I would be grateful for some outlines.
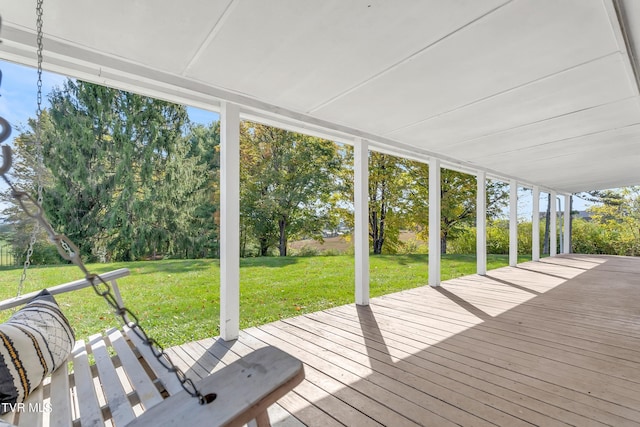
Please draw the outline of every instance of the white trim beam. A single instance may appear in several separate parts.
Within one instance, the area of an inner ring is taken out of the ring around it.
[[[571,253],[571,217],[571,195],[565,195],[564,198],[564,226],[563,224],[564,234],[563,253],[567,254]]]
[[[518,198],[517,187],[517,181],[511,179],[509,183],[510,190],[509,203],[510,201],[509,214],[509,266],[516,266],[518,258],[518,240],[517,207]]]
[[[241,118],[254,120],[287,130],[298,131],[307,129],[324,138],[351,145],[357,136],[368,141],[370,149],[420,161],[426,161],[430,158],[438,157],[446,167],[472,174],[479,170],[485,171],[489,177],[502,180],[515,179],[523,185],[537,184],[520,177],[510,175],[428,150],[405,144],[396,140],[335,123],[310,115],[265,102],[243,94],[208,85],[181,75],[177,75],[95,51],[83,46],[70,45],[64,40],[49,37],[45,34],[45,43],[48,52],[43,63],[43,69],[79,79],[176,103],[184,104],[210,111],[220,112],[222,103],[226,102],[241,105]],[[0,56],[4,59],[34,67],[36,63],[33,53],[35,48],[35,38],[32,31],[3,22]],[[561,192],[570,192],[569,189],[555,188]]]
[[[221,112],[220,172],[220,314],[220,334],[223,340],[227,341],[237,339],[239,335],[239,275],[240,229],[239,220],[240,216],[239,185],[240,179],[239,106],[229,103],[222,103]]]
[[[532,213],[532,261],[540,261],[540,212],[539,214],[540,206],[540,190],[538,186],[533,186]]]
[[[354,234],[355,268],[355,298],[356,304],[365,306],[369,304],[369,219],[368,164],[368,143],[359,138],[354,141],[354,209],[355,213]]]
[[[549,237],[550,238],[549,251],[550,256],[554,256],[557,255],[557,200],[557,196],[556,192],[551,192],[550,220],[550,224]]]
[[[486,173],[482,171],[477,173],[477,189],[476,212],[476,244],[477,274],[482,275],[486,275],[487,267],[487,249],[486,226],[486,219],[487,215],[486,204]]]
[[[429,162],[429,224],[429,235],[428,282],[430,286],[435,287],[439,286],[441,282],[441,200],[441,172],[440,159],[436,158],[431,158]]]

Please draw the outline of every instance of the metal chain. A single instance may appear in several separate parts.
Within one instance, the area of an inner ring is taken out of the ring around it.
[[[37,73],[38,77],[37,84],[37,110],[38,118],[42,110],[41,111],[42,100],[42,77],[43,47],[43,32],[42,28],[43,24],[43,0],[37,0],[36,11],[36,30],[37,36],[36,40],[37,44]]]
[[[43,0],[37,0],[36,9],[36,24],[37,64],[37,105],[36,114],[35,145],[37,196],[38,205],[42,205],[43,197],[42,175],[43,171],[43,158],[41,136],[42,93],[43,31],[42,32],[43,18]],[[17,292],[17,296],[21,296],[28,270],[30,266],[35,244],[40,230],[40,223],[36,222],[32,231]]]
[[[93,290],[107,302],[119,317],[123,325],[127,325],[145,345],[149,347],[153,355],[164,368],[175,374],[183,389],[192,397],[197,398],[200,404],[211,403],[216,397],[215,393],[204,395],[199,391],[192,379],[188,378],[184,372],[172,362],[170,357],[159,343],[148,335],[135,314],[129,309],[121,304],[113,294],[111,286],[97,274],[89,272],[81,258],[79,248],[64,235],[57,234],[45,216],[42,206],[43,199],[42,178],[44,167],[41,137],[42,91],[42,52],[43,48],[42,37],[42,6],[43,0],[37,0],[37,58],[38,62],[37,101],[37,118],[35,136],[37,167],[36,171],[37,181],[37,200],[27,193],[17,190],[6,174],[10,169],[12,161],[11,149],[7,146],[2,146],[3,164],[0,168],[0,174],[11,190],[13,197],[17,199],[23,211],[30,217],[36,220],[28,249],[18,290],[18,296],[20,296],[40,226],[44,229],[62,257],[77,266],[84,274],[86,279],[91,283]]]
[[[57,234],[50,223],[46,218],[41,204],[26,192],[18,191],[6,175],[11,163],[11,149],[7,146],[2,146],[4,163],[0,170],[0,174],[11,190],[13,197],[17,199],[23,211],[30,217],[36,220],[47,233],[51,241],[55,244],[58,251],[61,256],[75,265],[84,273],[86,279],[90,282],[95,293],[103,298],[114,311],[122,323],[130,328],[145,345],[149,347],[153,355],[164,368],[175,374],[183,389],[192,397],[197,398],[200,404],[211,403],[216,397],[215,393],[204,395],[199,391],[192,379],[188,378],[184,372],[172,362],[170,357],[159,343],[148,335],[146,331],[140,323],[138,317],[129,309],[121,304],[112,292],[112,288],[102,277],[89,271],[81,258],[79,249],[68,237],[62,234]]]
[[[44,162],[42,138],[42,127],[41,123],[42,107],[42,82],[43,42],[43,32],[42,28],[43,24],[43,7],[42,9],[43,0],[38,0],[36,9],[37,19],[37,107],[36,112],[37,116],[36,131],[36,152],[37,168],[36,172],[37,180],[37,200],[39,205],[42,205],[43,197],[43,180]]]

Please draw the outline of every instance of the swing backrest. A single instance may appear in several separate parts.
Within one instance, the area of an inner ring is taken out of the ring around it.
[[[60,294],[86,288],[91,286],[91,283],[85,279],[81,279],[49,288],[46,289],[54,296]],[[116,297],[121,304],[122,302],[120,292],[117,283],[117,279],[130,275],[130,271],[125,268],[120,269],[101,274],[100,275],[104,281],[110,283]],[[41,291],[35,291],[15,298],[8,299],[0,302],[0,311],[24,305],[33,299]]]
[[[8,412],[1,419],[14,423],[22,417],[21,425],[42,425],[41,421],[36,423],[38,416],[42,418],[43,404],[51,405],[49,398],[59,400],[66,395],[69,401],[69,382],[68,361],[75,360],[75,355],[84,341],[80,341],[73,348],[73,333],[67,328],[65,336],[56,335],[62,332],[62,326],[69,328],[64,315],[50,297],[42,297],[43,292],[36,291],[0,302],[0,311],[25,306],[15,313],[8,323],[0,325],[3,341],[0,350],[5,363],[0,370],[3,374],[2,383],[2,407],[0,412]],[[57,295],[91,286],[88,280],[83,279],[50,288],[47,295]],[[109,283],[117,299],[121,302],[117,279],[130,275],[128,269],[121,269],[103,274],[105,282]],[[63,416],[68,412],[69,404],[60,401],[56,404]],[[53,374],[46,377],[38,387],[43,375],[54,370]],[[22,403],[22,396],[29,392],[34,392]],[[48,395],[55,388],[66,391]],[[10,396],[18,396],[18,403],[10,403],[16,398]],[[48,397],[44,399],[44,388]],[[66,349],[57,346],[65,344]],[[38,298],[34,306],[34,298]],[[73,349],[72,355],[68,353]]]

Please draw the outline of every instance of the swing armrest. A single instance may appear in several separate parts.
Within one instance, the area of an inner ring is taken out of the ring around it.
[[[48,288],[49,292],[54,295],[81,289],[91,286],[91,283],[86,279],[82,279]],[[0,311],[11,308],[23,305],[27,303],[41,291],[35,291],[20,296],[20,297],[8,299],[0,302]],[[116,281],[118,279],[129,275],[130,271],[126,268],[120,269],[101,274],[100,277],[106,282],[110,282],[117,287]],[[114,289],[117,299],[119,296],[119,290]]]
[[[181,391],[149,409],[127,426],[130,427],[152,426],[157,427],[173,427],[206,425],[212,427],[240,427],[256,418],[258,426],[269,426],[267,408],[290,391],[304,379],[304,369],[301,361],[276,347],[268,346],[257,350],[200,380],[196,385],[203,394],[214,393],[218,396],[209,404],[199,405],[198,400]]]

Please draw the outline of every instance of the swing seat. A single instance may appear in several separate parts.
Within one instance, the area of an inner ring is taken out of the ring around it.
[[[214,393],[218,396],[212,403],[201,405],[184,391],[176,376],[160,364],[151,351],[130,328],[118,329],[114,328],[89,337],[87,341],[78,340],[68,360],[72,364],[64,364],[49,377],[20,405],[10,412],[0,416],[0,427],[7,425],[30,427],[44,426],[69,427],[112,425],[116,427],[125,426],[241,426],[247,423],[262,427],[270,425],[267,409],[304,379],[303,365],[299,360],[274,347],[261,348],[195,383],[203,394]],[[105,281],[109,281],[116,297],[121,299],[116,279],[129,275],[127,268],[101,274]],[[54,295],[91,286],[85,279],[49,288],[50,293]],[[0,310],[23,305],[34,297],[36,293],[0,302]]]

